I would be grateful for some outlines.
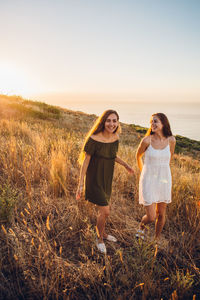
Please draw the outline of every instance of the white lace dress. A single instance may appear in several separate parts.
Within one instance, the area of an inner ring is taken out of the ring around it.
[[[153,148],[151,143],[145,152],[144,157],[144,163],[140,178],[139,185],[139,203],[145,206],[149,206],[153,203],[158,203],[162,202],[169,203],[171,202],[171,187],[172,183],[170,167],[169,165],[171,156],[169,144],[163,149],[157,149]]]

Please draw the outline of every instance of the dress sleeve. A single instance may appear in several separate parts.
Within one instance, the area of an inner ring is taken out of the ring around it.
[[[92,155],[95,153],[95,145],[96,145],[95,141],[90,138],[89,138],[84,147],[84,150],[87,154]]]

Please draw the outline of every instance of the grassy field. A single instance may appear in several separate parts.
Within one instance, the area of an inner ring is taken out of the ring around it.
[[[136,167],[135,158],[136,149],[146,130],[140,126],[122,124],[122,129],[119,156],[131,164],[137,172],[133,178],[121,167],[116,165],[113,184],[112,209],[107,225],[107,231],[116,236],[119,242],[115,244],[107,242],[107,257],[98,253],[95,246],[96,208],[82,199],[77,202],[75,196],[80,167],[77,161],[84,137],[97,116],[54,107],[43,103],[25,100],[20,97],[11,97],[0,95],[0,220],[1,224],[0,239],[0,299],[120,299],[198,299],[200,295],[200,159],[200,142],[177,136],[176,154],[172,163],[173,189],[173,202],[167,207],[167,220],[163,231],[161,243],[157,248],[152,239],[153,226],[149,226],[146,241],[135,240],[135,233],[144,210],[138,203],[138,187],[139,173]]]

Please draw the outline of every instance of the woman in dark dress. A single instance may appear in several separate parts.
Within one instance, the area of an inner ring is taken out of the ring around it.
[[[76,195],[77,200],[79,199],[83,191],[84,179],[86,175],[85,186],[85,199],[97,205],[99,213],[97,219],[97,231],[98,238],[97,243],[97,247],[100,252],[106,254],[106,248],[103,239],[106,239],[110,241],[117,242],[116,238],[110,235],[105,233],[105,224],[110,212],[109,202],[111,194],[113,174],[115,162],[119,163],[127,169],[130,173],[134,173],[133,169],[125,162],[117,156],[119,141],[119,117],[117,112],[113,110],[107,110],[99,117],[86,137],[82,152],[79,160],[82,164],[79,183]]]

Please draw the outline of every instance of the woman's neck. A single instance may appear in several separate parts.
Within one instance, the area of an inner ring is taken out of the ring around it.
[[[113,133],[110,133],[105,130],[101,132],[103,138],[108,139],[108,140],[113,138]]]
[[[154,135],[155,139],[156,139],[162,142],[162,141],[166,140],[166,138],[163,134],[162,132],[156,132]]]

